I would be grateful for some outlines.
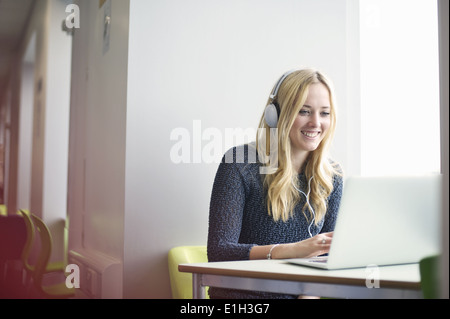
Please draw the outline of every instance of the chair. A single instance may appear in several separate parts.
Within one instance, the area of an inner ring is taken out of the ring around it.
[[[65,275],[63,281],[59,283],[50,285],[45,285],[43,281],[44,275],[53,272],[62,272],[63,275],[65,270],[63,262],[53,263],[49,263],[52,250],[52,236],[46,224],[38,217],[33,214],[28,214],[22,211],[22,214],[27,221],[30,217],[32,229],[36,228],[39,235],[40,247],[36,262],[33,267],[31,266],[29,271],[33,280],[33,284],[39,294],[47,298],[55,298],[59,299],[68,298],[75,296],[75,292],[74,288],[67,288],[65,280]]]
[[[30,211],[23,209],[19,210],[19,212],[22,216],[24,220],[26,228],[27,234],[27,239],[23,250],[21,255],[21,259],[26,272],[26,282],[32,278],[35,269],[35,265],[30,264],[30,257],[35,239],[35,226],[32,221]],[[56,262],[49,262],[46,267],[45,272],[46,273],[60,272],[65,273],[65,265],[63,261],[58,261]]]
[[[170,250],[168,254],[168,259],[170,280],[172,295],[173,299],[193,299],[192,290],[192,274],[179,272],[178,267],[179,264],[198,263],[208,262],[206,246],[181,246],[179,247],[175,247]]]
[[[437,255],[435,256],[431,256],[424,258],[419,262],[419,266],[421,278],[421,286],[424,298],[427,299],[435,299],[439,298],[439,282],[438,277],[439,271],[438,273],[439,258],[441,258]]]
[[[6,205],[2,204],[0,204],[0,216],[8,216],[7,209]]]

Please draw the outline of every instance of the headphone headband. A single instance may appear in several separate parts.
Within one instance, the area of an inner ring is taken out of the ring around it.
[[[277,95],[279,89],[281,85],[287,76],[288,76],[292,73],[298,70],[296,69],[294,69],[289,71],[285,73],[284,73],[277,83],[272,92],[270,96],[271,99],[274,99]]]

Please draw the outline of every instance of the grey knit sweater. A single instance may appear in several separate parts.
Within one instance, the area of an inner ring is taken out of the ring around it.
[[[258,168],[262,165],[255,160],[255,156],[249,156],[248,148],[252,153],[254,146],[243,145],[230,149],[224,156],[216,174],[213,186],[210,204],[208,239],[207,249],[209,262],[222,261],[248,260],[251,248],[256,245],[265,245],[297,242],[309,238],[308,228],[309,224],[301,210],[305,203],[304,195],[295,208],[293,217],[286,221],[274,221],[273,217],[268,215],[265,197],[266,193],[263,186],[263,176]],[[317,226],[313,223],[310,229],[313,236],[319,233],[333,231],[335,224],[343,187],[342,177],[334,176],[334,189],[328,199],[328,208],[325,217]],[[296,298],[297,296],[264,293],[260,292],[210,288],[210,298]],[[306,194],[308,185],[304,175],[299,174],[299,186]]]

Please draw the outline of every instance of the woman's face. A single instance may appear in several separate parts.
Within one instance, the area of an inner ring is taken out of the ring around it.
[[[297,115],[289,134],[291,142],[291,150],[293,153],[302,152],[310,152],[315,150],[323,139],[330,127],[331,122],[330,115],[331,107],[329,91],[325,85],[321,83],[314,83],[309,86],[309,90],[307,98],[304,104]]]

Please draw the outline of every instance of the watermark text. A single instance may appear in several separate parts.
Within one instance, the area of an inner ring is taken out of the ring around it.
[[[78,265],[74,264],[70,264],[66,266],[65,271],[67,273],[69,273],[66,278],[66,279],[65,283],[67,288],[80,288],[80,270]]]
[[[225,163],[254,163],[259,162],[266,165],[260,169],[260,174],[269,174],[271,170],[278,168],[278,132],[277,128],[271,128],[269,133],[271,143],[270,147],[266,149],[266,129],[238,128],[226,128],[222,130],[212,127],[202,129],[201,120],[194,120],[191,129],[183,127],[178,127],[171,130],[170,137],[170,141],[175,141],[170,150],[170,156],[171,162],[176,164],[199,163],[220,163],[224,156]],[[244,148],[237,148],[235,154],[232,152],[226,152],[234,145],[248,144],[246,155]],[[255,143],[251,143],[258,136],[260,137],[257,150]]]
[[[365,270],[366,274],[366,287],[370,289],[375,288],[380,288],[380,271],[378,266],[374,264],[371,264],[367,266]]]

